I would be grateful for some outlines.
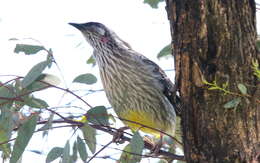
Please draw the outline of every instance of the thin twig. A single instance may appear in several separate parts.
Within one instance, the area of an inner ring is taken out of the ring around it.
[[[93,159],[102,151],[106,148],[111,144],[114,142],[112,141],[111,141],[105,145],[97,152],[86,162],[88,163]]]
[[[69,93],[76,97],[84,103],[91,108],[93,107],[89,104],[79,96],[73,92],[71,90],[56,86],[43,81],[39,81],[50,86],[51,87],[64,91]]]

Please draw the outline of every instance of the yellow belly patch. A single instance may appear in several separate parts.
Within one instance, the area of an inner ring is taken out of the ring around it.
[[[133,110],[134,111],[129,111],[125,114],[120,116],[121,117],[123,122],[133,130],[135,131],[140,130],[146,133],[151,134],[157,137],[160,137],[160,132],[153,129],[155,129],[162,130],[166,128],[166,126],[163,126],[164,123],[157,120],[150,114],[146,112],[135,111]],[[147,126],[151,128],[144,127]]]

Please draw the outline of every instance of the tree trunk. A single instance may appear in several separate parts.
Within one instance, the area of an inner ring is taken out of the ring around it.
[[[253,73],[252,66],[252,61],[257,59],[260,64],[259,54],[257,54],[256,43],[256,12],[254,0],[166,0],[166,8],[171,25],[173,54],[175,58],[176,80],[184,106],[184,110],[182,114],[182,120],[184,147],[184,151],[187,162],[205,162],[209,163],[213,162],[222,163],[258,162],[260,155],[260,82]],[[209,90],[207,85],[202,81],[215,82],[221,86],[225,83],[228,83],[226,90],[234,93],[225,92],[218,90]],[[223,105],[234,99],[241,100],[237,106],[233,108],[224,108]],[[238,88],[239,83],[245,84],[247,91],[247,95],[243,95]]]

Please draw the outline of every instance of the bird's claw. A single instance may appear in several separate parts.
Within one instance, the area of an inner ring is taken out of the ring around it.
[[[124,143],[124,140],[122,140],[122,137],[124,133],[124,129],[125,130],[129,129],[129,127],[124,126],[126,127],[122,127],[117,130],[117,132],[113,137],[112,141],[118,144],[120,144]]]

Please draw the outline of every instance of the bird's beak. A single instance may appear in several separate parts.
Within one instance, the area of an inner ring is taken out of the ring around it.
[[[71,23],[67,23],[70,25],[76,28],[81,31],[84,30],[84,25],[83,24]]]

